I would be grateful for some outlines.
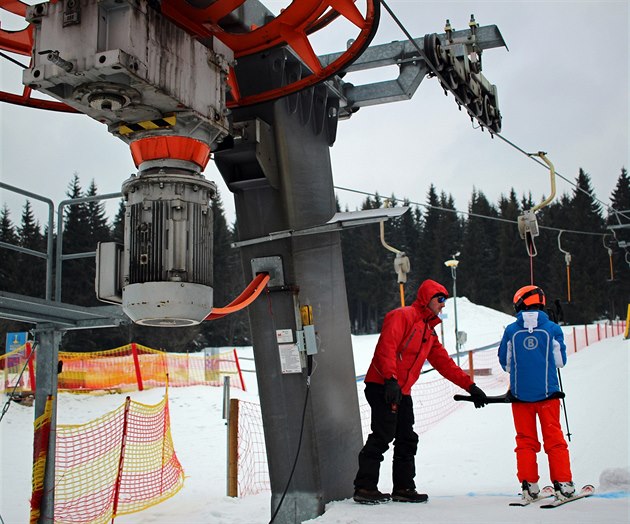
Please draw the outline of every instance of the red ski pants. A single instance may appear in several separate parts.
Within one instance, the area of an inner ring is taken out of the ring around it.
[[[553,399],[538,402],[526,403],[513,403],[512,408],[514,423],[516,431],[516,440],[517,476],[519,481],[538,482],[539,478],[538,467],[536,456],[541,449],[541,445],[538,439],[536,416],[539,420],[544,444],[544,450],[548,457],[551,481],[567,482],[572,480],[569,454],[560,423],[560,399]]]

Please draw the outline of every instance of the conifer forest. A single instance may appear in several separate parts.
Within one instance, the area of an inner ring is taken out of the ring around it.
[[[624,167],[606,204],[594,196],[589,175],[580,169],[570,192],[558,196],[537,214],[540,235],[535,238],[536,256],[531,257],[517,227],[517,217],[541,201],[532,195],[517,195],[513,190],[495,203],[489,201],[481,190],[473,190],[466,210],[456,210],[452,196],[430,184],[424,202],[411,202],[402,195],[365,195],[362,210],[391,206],[409,206],[409,211],[385,224],[385,242],[406,254],[412,266],[404,286],[405,304],[413,302],[419,284],[428,277],[443,283],[452,295],[454,275],[444,262],[457,255],[456,285],[458,297],[465,297],[472,302],[511,314],[513,292],[532,281],[545,290],[548,307],[560,307],[566,324],[582,324],[604,319],[625,318],[630,300],[630,178]],[[382,246],[379,223],[344,230],[341,235],[350,322],[353,334],[378,333],[385,314],[402,303],[394,263],[395,254]],[[92,351],[110,349],[134,341],[156,349],[184,352],[208,347],[251,345],[246,310],[196,326],[172,329],[143,327],[131,323],[117,328],[67,332],[60,349],[64,351]],[[107,217],[103,201],[89,201],[65,207],[63,227],[63,254],[93,252],[98,242],[122,241],[125,204],[121,200],[117,216]],[[230,246],[237,239],[237,223],[228,223],[220,194],[212,201],[214,246],[214,305],[221,308],[239,295],[245,286],[238,249]],[[44,298],[46,264],[44,259],[0,246],[0,291]],[[0,242],[45,253],[47,231],[36,218],[28,199],[19,217],[13,217],[6,203],[0,210]],[[63,302],[84,306],[103,305],[94,297],[95,261],[93,257],[64,260],[61,286]],[[77,173],[68,184],[68,199],[98,196],[98,189],[93,180],[85,190]],[[32,330],[32,325],[0,320],[0,335],[4,342],[6,332]],[[353,211],[339,203],[344,196],[337,193],[338,211]]]

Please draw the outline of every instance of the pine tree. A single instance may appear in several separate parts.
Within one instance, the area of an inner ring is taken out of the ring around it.
[[[434,184],[431,184],[428,191],[426,201],[426,208],[424,216],[421,238],[421,244],[418,254],[417,252],[419,284],[424,280],[430,278],[436,280],[440,280],[441,271],[441,267],[436,274],[436,267],[439,262],[436,257],[441,241],[439,234],[439,223],[442,218],[442,214],[439,209],[440,203]]]
[[[573,229],[593,233],[589,234],[575,235],[567,244],[568,250],[572,255],[572,299],[575,319],[571,319],[573,323],[591,322],[597,319],[606,308],[606,294],[608,290],[606,284],[608,273],[608,259],[602,244],[602,236],[604,232],[604,222],[600,205],[594,198],[589,175],[580,168],[576,183],[576,187],[570,200],[567,217]]]
[[[234,237],[228,226],[221,197],[218,193],[213,199],[211,205],[213,217],[213,255],[214,283],[213,302],[216,307],[224,307],[240,294],[245,287],[241,265],[238,251],[231,247]],[[201,332],[204,345],[216,347],[220,346],[244,344],[250,342],[247,312],[243,310],[226,316],[220,319],[203,323]]]
[[[497,241],[498,235],[498,221],[482,217],[498,217],[498,212],[481,191],[474,189],[469,206],[469,216],[465,228],[463,239],[460,263],[458,267],[458,293],[475,303],[496,309],[501,307],[500,275],[496,270],[499,264]]]
[[[609,256],[609,268],[612,262],[612,275],[614,280],[609,285],[611,291],[607,307],[608,317],[612,319],[617,318],[625,318],[630,298],[630,178],[626,169],[622,168],[618,181],[610,199],[611,207],[608,211],[607,223],[608,229],[603,243],[606,247],[607,256],[609,248],[612,252],[612,260]],[[608,278],[610,279],[610,269]]]
[[[94,288],[94,259],[79,258],[64,261],[62,265],[62,302],[86,306],[99,304],[95,297]],[[64,255],[90,252],[95,250],[96,246],[93,240],[92,231],[92,223],[88,205],[83,202],[66,205],[62,244]],[[66,193],[69,199],[78,199],[84,197],[79,178],[75,172]]]
[[[400,305],[400,299],[399,288],[393,268],[393,259],[387,255],[394,255],[383,247],[380,238],[380,224],[369,224],[363,226],[344,231],[342,235],[342,249],[352,333],[374,333],[379,329],[384,315],[394,304]],[[377,194],[373,199],[369,197],[362,203],[362,210],[382,208],[382,198]],[[386,228],[386,239],[390,231]]]
[[[499,216],[502,220],[498,225],[498,233],[497,244],[500,263],[497,269],[500,276],[499,310],[509,314],[513,314],[512,300],[514,292],[524,285],[528,284],[530,279],[528,258],[525,242],[520,236],[517,224],[518,217],[521,213],[520,206],[515,192],[512,188],[508,197],[501,196],[498,203]]]
[[[341,245],[347,297],[351,328],[351,332],[355,334],[360,334],[365,333],[364,329],[363,314],[363,305],[360,297],[361,287],[361,276],[358,270],[360,254],[360,245],[363,239],[361,227],[344,230],[341,234]]]
[[[11,249],[0,247],[0,255],[2,262],[0,265],[0,290],[11,292],[15,293],[18,287],[19,273],[18,253]],[[10,212],[6,202],[0,212],[0,241],[13,246],[18,246],[18,238],[15,227],[10,218]]]
[[[445,261],[450,260],[456,253],[461,251],[463,230],[462,222],[455,211],[454,198],[441,191],[439,204],[440,208],[437,232],[437,237],[439,241],[433,254],[433,269],[432,273],[439,282],[446,284],[451,277],[451,270],[445,265]]]
[[[538,254],[534,261],[535,267],[535,283],[541,286],[546,293],[547,309],[551,308],[556,310],[560,307],[564,311],[571,308],[572,275],[574,259],[572,251],[576,238],[574,233],[567,231],[572,229],[568,211],[570,204],[570,197],[565,193],[558,199],[542,209],[539,215],[540,236],[537,242]],[[560,306],[555,305],[559,302]]]
[[[40,298],[44,298],[46,286],[46,264],[44,259],[23,253],[19,253],[18,258],[19,271],[18,280],[16,288],[18,293]],[[19,245],[25,248],[43,253],[45,252],[45,243],[40,228],[39,222],[35,220],[34,214],[29,200],[27,200],[23,209],[21,220],[21,224],[18,229]]]
[[[90,232],[92,246],[96,246],[100,242],[108,242],[111,238],[111,232],[107,223],[107,219],[104,201],[91,201],[86,203],[86,207]],[[94,179],[91,182],[85,197],[94,197],[98,196],[97,189]]]
[[[114,216],[112,231],[112,240],[118,243],[124,243],[124,228],[126,208],[124,199],[120,199],[119,205],[115,218]]]

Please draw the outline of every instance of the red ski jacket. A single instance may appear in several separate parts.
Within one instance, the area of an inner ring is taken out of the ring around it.
[[[410,395],[411,389],[420,376],[423,365],[426,360],[444,377],[465,390],[469,389],[473,382],[465,372],[457,366],[440,342],[434,329],[441,321],[427,306],[435,294],[449,295],[446,288],[434,280],[425,280],[419,287],[416,300],[409,306],[398,308],[389,312],[384,319],[381,333],[369,368],[364,382],[383,384],[386,379],[396,378],[404,395]]]

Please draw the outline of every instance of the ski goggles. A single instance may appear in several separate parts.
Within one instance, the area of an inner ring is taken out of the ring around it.
[[[444,303],[447,299],[447,297],[443,295],[437,295],[433,297],[436,298],[438,303]]]

